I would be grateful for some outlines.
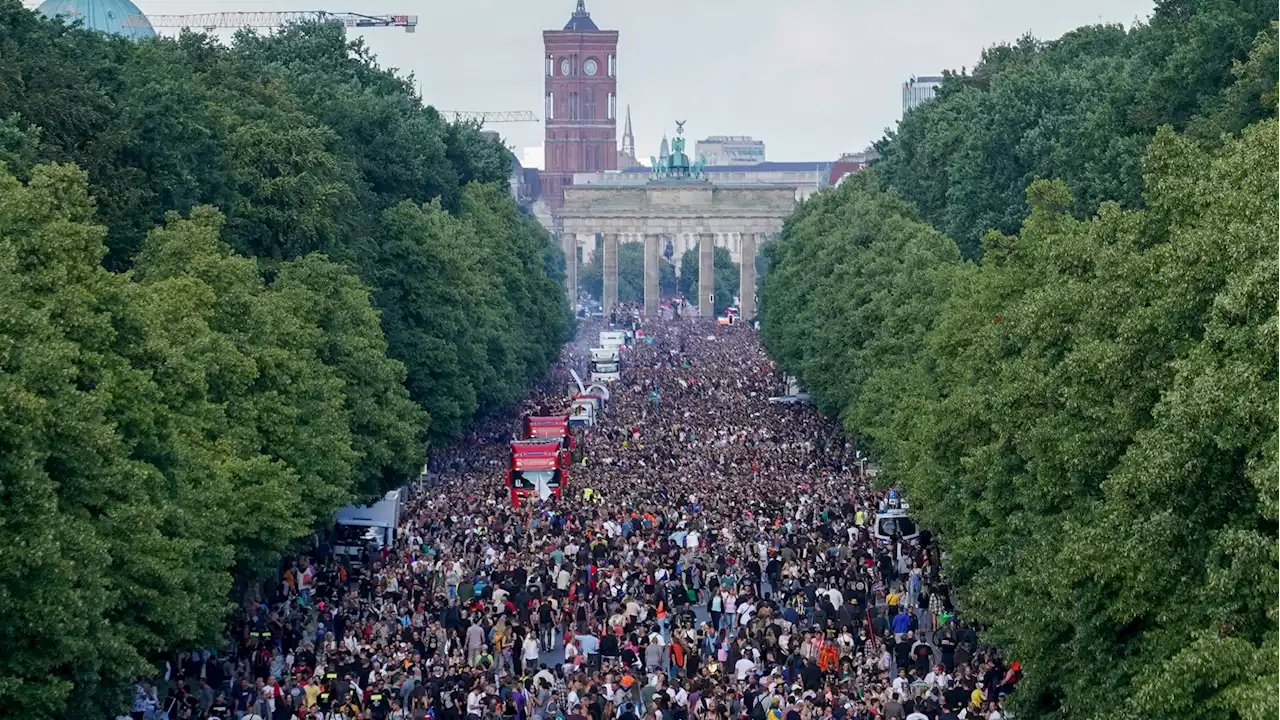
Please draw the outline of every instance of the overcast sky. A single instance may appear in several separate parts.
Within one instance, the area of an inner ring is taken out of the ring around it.
[[[587,8],[599,28],[619,31],[619,137],[623,107],[630,105],[639,156],[656,155],[661,134],[674,132],[674,120],[687,120],[686,136],[694,139],[714,134],[750,135],[765,142],[769,161],[824,161],[867,146],[901,117],[901,85],[908,77],[973,66],[983,47],[1015,39],[1028,30],[1041,39],[1055,38],[1074,27],[1101,22],[1132,24],[1136,17],[1145,21],[1154,6],[1152,0],[766,0],[587,0]],[[134,0],[148,14],[191,13],[230,10],[325,10],[417,14],[420,22],[415,35],[394,28],[365,30],[365,37],[383,65],[414,73],[422,82],[425,99],[439,108],[471,110],[531,110],[541,118],[543,106],[542,29],[561,29],[571,14],[576,0],[361,0]],[[541,124],[494,124],[516,151],[543,143]]]

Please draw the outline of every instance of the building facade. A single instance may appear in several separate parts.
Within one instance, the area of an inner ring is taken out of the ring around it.
[[[578,0],[575,10],[563,29],[543,31],[545,104],[544,169],[540,179],[541,193],[552,213],[563,204],[563,188],[571,183],[574,172],[615,170],[618,166],[617,125],[617,57],[618,31],[599,30],[585,7],[585,0]]]
[[[757,165],[766,161],[764,142],[747,136],[730,136],[719,135],[708,137],[695,143],[694,158],[704,158],[707,166]]]
[[[566,293],[576,301],[579,250],[595,246],[599,237],[604,277],[602,302],[606,313],[617,303],[618,245],[631,242],[644,243],[644,312],[647,317],[657,317],[659,265],[664,262],[675,264],[679,273],[679,260],[687,249],[698,251],[698,298],[691,298],[702,316],[712,315],[714,285],[713,248],[726,247],[740,268],[740,315],[749,319],[755,316],[756,290],[755,258],[758,248],[778,236],[786,219],[795,210],[794,188],[784,185],[721,186],[702,179],[652,179],[647,176],[644,183],[630,186],[580,185],[568,186],[561,214],[560,238],[566,259]],[[591,262],[591,255],[583,252],[581,262]]]
[[[812,162],[766,162],[753,165],[729,165],[713,166],[709,164],[701,168],[702,175],[712,184],[720,186],[783,185],[795,187],[795,200],[802,201],[831,183],[832,172],[839,164],[828,160]],[[639,186],[648,183],[650,170],[643,167],[613,171],[587,172],[575,173],[572,177],[572,184],[579,185]],[[658,161],[665,162],[665,156]]]
[[[913,76],[903,84],[903,115],[908,111],[933,99],[943,80],[942,76]]]

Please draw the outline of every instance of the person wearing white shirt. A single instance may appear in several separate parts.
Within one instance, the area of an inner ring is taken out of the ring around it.
[[[525,667],[532,667],[536,666],[538,661],[540,648],[538,640],[535,634],[531,633],[525,636],[523,644],[523,658]]]
[[[938,665],[924,677],[924,682],[930,686],[942,690],[948,689],[951,683],[951,676],[946,673],[942,665]]]
[[[667,690],[668,695],[677,706],[684,707],[687,705],[688,697],[687,691],[682,687],[669,687]]]
[[[564,645],[564,664],[571,667],[574,663],[574,661],[579,652],[576,641],[571,639]]]
[[[481,690],[477,689],[471,691],[466,698],[467,714],[479,717],[482,714],[484,693]]]
[[[746,680],[748,674],[754,670],[756,665],[754,661],[744,656],[738,659],[735,665],[735,671],[737,680],[742,681]]]
[[[910,714],[906,716],[906,720],[930,720],[928,715],[922,713],[917,709]]]
[[[898,676],[893,680],[892,685],[893,691],[897,693],[899,697],[905,698],[909,697],[910,686],[905,669],[900,668]]]

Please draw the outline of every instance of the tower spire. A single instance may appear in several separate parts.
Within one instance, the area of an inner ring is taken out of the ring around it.
[[[568,31],[598,31],[598,28],[590,18],[590,15],[585,6],[585,0],[577,0],[575,9],[564,29]]]
[[[622,140],[622,153],[627,156],[634,162],[635,160],[635,142],[633,134],[629,104],[627,104],[626,115]]]

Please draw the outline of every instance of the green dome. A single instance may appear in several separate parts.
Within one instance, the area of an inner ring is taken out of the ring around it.
[[[123,36],[136,40],[156,36],[154,29],[141,10],[129,0],[47,0],[37,8],[40,13],[50,18],[62,16],[68,24],[81,20],[85,28]]]

